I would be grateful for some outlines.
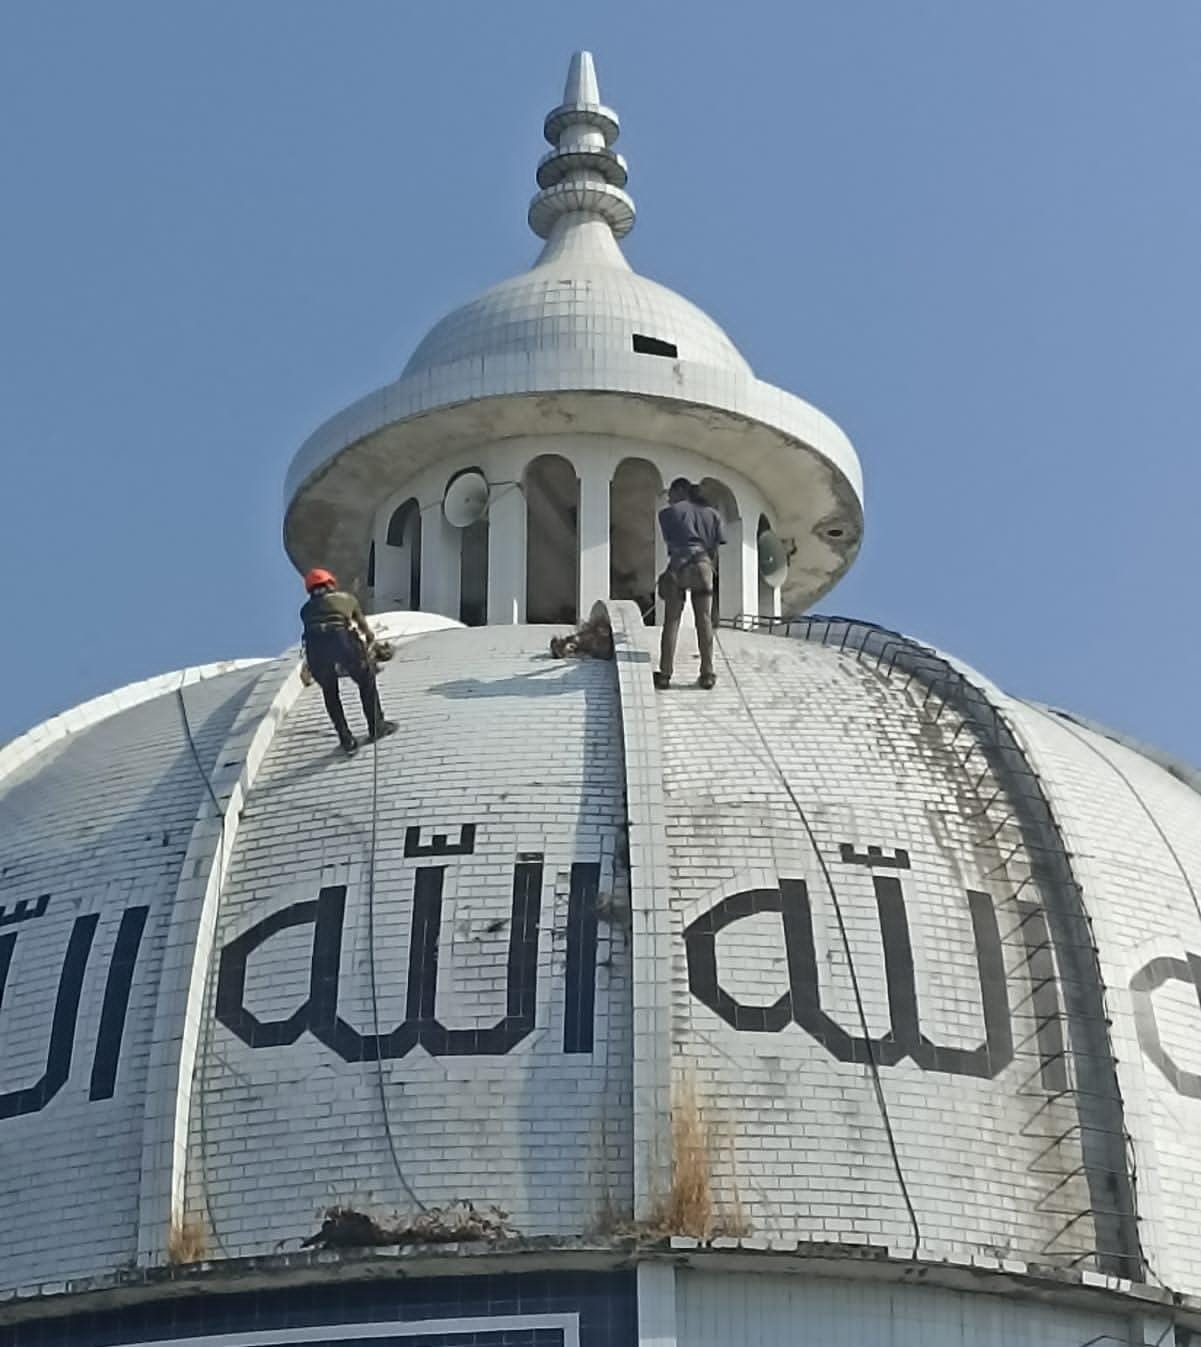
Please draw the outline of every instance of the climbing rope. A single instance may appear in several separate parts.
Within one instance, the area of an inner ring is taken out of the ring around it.
[[[1054,724],[1065,730],[1087,748],[1113,771],[1125,785],[1140,807],[1155,830],[1175,864],[1189,893],[1198,916],[1201,919],[1201,897],[1178,852],[1142,794],[1122,767],[1087,738],[1064,716],[1052,713],[1033,703],[1025,703]]]
[[[416,1193],[405,1176],[400,1160],[391,1120],[380,1039],[381,1034],[375,942],[375,886],[379,793],[379,738],[373,738],[371,747],[372,767],[370,823],[367,877],[368,956],[370,976],[377,1085],[386,1138],[393,1167],[402,1189],[421,1212],[429,1209]]]
[[[757,720],[721,640],[719,629],[714,625],[714,640],[741,704],[804,829],[817,860],[830,896],[850,977],[876,1100],[898,1184],[908,1215],[914,1238],[912,1257],[918,1258],[921,1241],[921,1230],[904,1172],[883,1086],[879,1067],[873,1047],[858,975],[840,900],[832,876],[806,812],[794,790],[766,734]]]

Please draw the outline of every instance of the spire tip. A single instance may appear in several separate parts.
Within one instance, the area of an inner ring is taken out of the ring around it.
[[[577,50],[571,57],[564,89],[563,104],[567,106],[599,106],[601,102],[597,77],[592,52],[585,50]]]

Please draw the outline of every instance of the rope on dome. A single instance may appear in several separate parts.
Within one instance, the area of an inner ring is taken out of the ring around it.
[[[375,947],[375,880],[378,809],[378,741],[372,741],[372,758],[371,818],[368,863],[368,945],[378,1086],[386,1136],[393,1166],[402,1187],[413,1203],[423,1212],[428,1209],[407,1180],[399,1159],[388,1106],[381,1054],[379,1050],[380,1022]],[[198,750],[180,680],[176,690],[176,697],[187,742],[199,775],[222,825],[219,836],[216,907],[219,912],[224,869],[225,813]],[[207,1132],[202,1089],[198,1099],[197,1117],[201,1158],[200,1186],[209,1229],[222,1255],[229,1258],[229,1251],[220,1235],[205,1174],[204,1157],[207,1152]],[[201,1059],[205,1058],[210,1040],[211,1016],[206,1015],[203,1041],[200,1050]],[[206,972],[206,982],[211,980],[212,961],[216,946],[214,942]]]
[[[1199,918],[1201,918],[1201,897],[1177,850],[1142,794],[1122,767],[1082,734],[1068,716],[1050,711],[1035,703],[1025,703],[1052,723],[1064,729],[1111,768],[1134,797],[1171,856],[1187,888]]]
[[[914,1238],[912,1257],[917,1260],[922,1239],[920,1225],[905,1176],[875,1054],[850,941],[836,887],[806,812],[794,790],[767,736],[754,713],[720,637],[720,632],[715,623],[714,639],[743,708],[761,743],[805,831],[818,862],[831,898],[852,985],[857,1012],[865,1042],[874,1091],[898,1184],[906,1207]]]
[[[1083,1173],[1088,1181],[1091,1206],[1075,1215],[1059,1234],[1084,1216],[1092,1216],[1097,1246],[1079,1253],[1076,1263],[1091,1253],[1099,1270],[1138,1280],[1144,1270],[1155,1276],[1142,1247],[1136,1169],[1112,1043],[1106,989],[1082,887],[1075,876],[1063,831],[1033,765],[1002,709],[947,658],[901,634],[867,621],[817,614],[779,619],[739,617],[727,625],[798,636],[854,657],[857,662],[875,655],[875,673],[885,678],[907,674],[906,689],[916,680],[926,691],[919,704],[922,718],[932,695],[939,705],[929,718],[935,724],[949,704],[962,719],[951,743],[965,727],[976,742],[959,764],[963,766],[978,751],[986,764],[975,785],[976,790],[991,771],[1003,788],[1039,891],[1056,963],[1060,965],[1070,1043],[1068,1054],[1075,1065],[1072,1083],[1061,1092],[1075,1097]],[[1087,1098],[1094,1114],[1087,1126],[1083,1107]],[[1102,1242],[1109,1234],[1115,1239],[1112,1249]]]
[[[400,1183],[406,1194],[421,1212],[429,1210],[407,1179],[401,1165],[391,1122],[380,1041],[381,1031],[375,945],[375,881],[379,790],[379,739],[373,739],[371,747],[372,767],[370,823],[367,882],[367,913],[368,951],[377,1083],[386,1139],[393,1167]]]

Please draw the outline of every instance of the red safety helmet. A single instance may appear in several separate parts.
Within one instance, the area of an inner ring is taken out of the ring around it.
[[[328,570],[321,568],[312,568],[305,574],[304,581],[306,591],[310,593],[316,588],[326,585],[336,585],[336,577]]]

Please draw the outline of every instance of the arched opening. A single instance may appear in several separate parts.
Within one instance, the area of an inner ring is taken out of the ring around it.
[[[489,523],[486,515],[462,530],[460,536],[460,591],[459,620],[468,626],[484,625],[487,621]]]
[[[526,621],[532,623],[577,622],[579,543],[578,513],[579,485],[573,466],[560,455],[547,454],[532,460],[525,473],[524,482],[527,516]]]
[[[731,619],[739,616],[741,605],[740,587],[738,581],[737,553],[741,546],[741,523],[736,500],[731,490],[717,479],[706,477],[698,484],[706,501],[716,509],[722,518],[726,544],[718,550],[713,611],[715,621],[719,618]],[[723,567],[725,571],[725,582],[723,585]]]
[[[416,610],[421,606],[421,514],[417,499],[410,498],[396,508],[389,519],[382,553],[374,558],[376,607],[380,609]]]
[[[662,481],[658,468],[644,459],[626,459],[620,463],[610,483],[610,596],[615,599],[628,599],[637,603],[648,626],[655,622],[656,543],[657,507]]]

